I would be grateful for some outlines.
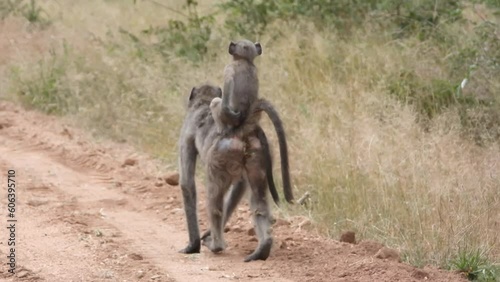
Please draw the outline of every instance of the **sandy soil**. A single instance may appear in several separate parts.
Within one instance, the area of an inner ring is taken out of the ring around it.
[[[432,268],[417,269],[393,259],[382,259],[377,253],[382,246],[375,242],[343,243],[318,236],[303,226],[303,218],[278,219],[274,227],[275,242],[270,258],[266,261],[244,263],[242,259],[256,247],[256,238],[248,231],[252,228],[247,203],[242,204],[230,222],[227,234],[228,250],[216,256],[203,247],[201,254],[185,255],[176,252],[187,244],[187,234],[179,187],[167,185],[165,179],[168,174],[156,161],[124,144],[93,141],[86,133],[65,124],[56,118],[25,110],[18,106],[7,102],[0,102],[0,164],[2,189],[0,193],[1,212],[6,226],[7,182],[7,171],[14,168],[17,187],[16,234],[16,276],[10,275],[4,262],[0,270],[0,280],[6,281],[268,281],[458,281],[463,278],[458,274]],[[0,256],[6,261],[8,232],[4,227],[0,233]],[[203,200],[199,202],[202,231],[207,228]]]

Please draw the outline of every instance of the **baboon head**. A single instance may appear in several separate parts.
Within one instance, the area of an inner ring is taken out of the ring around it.
[[[191,107],[195,106],[197,107],[202,104],[207,104],[209,105],[213,99],[217,97],[220,98],[222,97],[222,90],[220,87],[211,85],[212,84],[204,84],[202,85],[197,87],[193,87],[190,94],[189,98],[188,107]]]
[[[229,46],[229,54],[230,54],[236,59],[245,59],[251,62],[253,62],[254,58],[257,56],[262,54],[262,48],[259,42],[254,43],[248,40],[242,40],[234,42],[232,40]]]

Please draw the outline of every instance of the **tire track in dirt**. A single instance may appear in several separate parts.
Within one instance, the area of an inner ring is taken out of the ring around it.
[[[15,166],[19,183],[19,208],[20,228],[18,232],[20,242],[19,263],[28,273],[20,280],[71,281],[322,281],[419,281],[427,278],[433,281],[457,281],[462,279],[459,275],[429,267],[419,270],[400,262],[373,258],[382,245],[369,242],[353,245],[324,238],[302,228],[300,223],[304,218],[280,219],[274,226],[275,245],[268,260],[243,264],[243,258],[255,248],[255,237],[248,232],[251,227],[249,207],[243,203],[230,221],[230,230],[227,234],[228,248],[224,253],[215,256],[203,247],[201,254],[185,255],[176,252],[187,244],[187,233],[179,188],[166,185],[164,172],[172,170],[129,146],[105,141],[98,144],[82,132],[64,124],[56,118],[25,110],[11,103],[0,102],[0,167],[4,171]],[[206,229],[203,190],[201,186],[199,207],[201,230]],[[2,268],[0,278],[18,280],[8,276]],[[5,251],[5,244],[0,244],[0,250]],[[5,203],[3,191],[0,202]],[[134,160],[128,166],[126,159]]]

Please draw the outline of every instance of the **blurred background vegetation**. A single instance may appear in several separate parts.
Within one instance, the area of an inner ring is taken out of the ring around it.
[[[281,215],[300,214],[310,217],[319,232],[337,238],[342,231],[353,230],[363,239],[376,239],[401,251],[406,261],[417,266],[429,264],[461,270],[472,279],[497,282],[500,251],[500,6],[500,0],[366,0],[274,0],[179,1],[169,0],[90,0],[76,4],[69,0],[5,0],[0,3],[1,37],[4,42],[0,44],[1,97],[50,114],[63,115],[96,136],[129,142],[161,159],[172,168],[176,168],[178,131],[185,112],[183,105],[191,88],[207,81],[221,85],[224,65],[231,59],[226,52],[229,40],[244,38],[262,42],[264,54],[256,60],[261,82],[261,95],[271,100],[281,112],[288,133],[294,189],[297,196],[310,191],[311,198],[302,206],[275,208]],[[265,122],[267,131],[272,132],[269,122]],[[279,162],[274,173],[279,176]]]

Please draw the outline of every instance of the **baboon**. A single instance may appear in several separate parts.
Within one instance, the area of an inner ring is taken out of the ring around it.
[[[222,123],[230,128],[236,127],[244,123],[251,111],[251,105],[258,99],[259,82],[256,68],[253,62],[256,57],[262,54],[262,48],[259,42],[254,43],[248,40],[239,40],[241,41],[231,42],[228,49],[229,54],[233,56],[233,61],[227,65],[224,70],[224,83],[222,99],[220,113],[220,119]]]
[[[209,106],[213,98],[221,97],[221,88],[207,84],[192,89],[189,99],[188,110],[181,131],[179,142],[180,154],[179,158],[180,174],[180,184],[182,191],[189,235],[189,245],[179,252],[186,253],[199,253],[201,243],[197,217],[196,204],[195,167],[198,154],[205,166],[207,181],[207,206],[210,224],[210,232],[204,234],[203,243],[214,253],[221,252],[225,247],[223,236],[223,227],[226,221],[243,195],[244,188],[248,185],[251,190],[251,207],[253,214],[255,230],[259,240],[257,249],[253,253],[246,257],[244,261],[259,260],[265,260],[269,255],[272,244],[272,238],[270,234],[270,212],[267,200],[266,168],[264,146],[261,141],[263,131],[258,124],[254,124],[254,130],[245,130],[244,126],[240,127],[241,132],[248,132],[248,135],[241,138],[237,135],[222,135],[217,132]],[[225,203],[223,199],[228,189],[230,192]],[[291,189],[284,194],[292,199]],[[282,168],[288,169],[288,164],[282,164]],[[262,103],[272,108],[271,103]]]

